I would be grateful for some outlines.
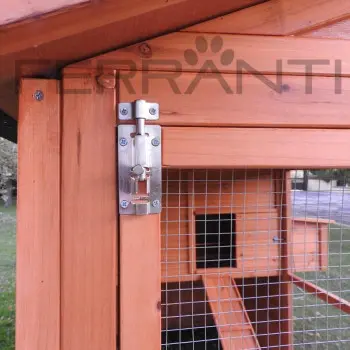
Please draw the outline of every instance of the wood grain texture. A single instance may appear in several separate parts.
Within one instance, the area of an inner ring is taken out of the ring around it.
[[[291,169],[312,168],[346,168],[350,166],[350,160],[342,150],[350,146],[350,130],[340,130],[283,129],[229,128],[195,128],[163,127],[163,166],[171,168],[206,168],[210,167],[217,168],[287,168]]]
[[[21,350],[60,350],[60,153],[60,98],[57,80],[45,80],[27,79],[22,81],[20,95],[20,114],[18,130],[18,191],[17,214],[17,247],[16,278],[16,349]],[[44,100],[39,102],[34,99],[33,95],[36,90],[41,90],[44,94]]]
[[[341,82],[342,86],[340,95],[335,90],[335,79],[328,77],[309,77],[310,81],[300,76],[283,76],[281,89],[274,89],[254,76],[245,74],[241,75],[242,81],[237,75],[229,74],[215,75],[198,80],[199,75],[192,73],[183,73],[174,80],[175,85],[171,85],[163,73],[149,72],[148,90],[142,88],[148,73],[137,72],[129,81],[133,89],[120,80],[120,101],[132,101],[136,99],[144,99],[158,102],[161,107],[161,115],[157,123],[162,125],[197,126],[259,126],[326,128],[350,128],[350,117],[348,112],[350,103],[350,78],[343,78]],[[312,85],[312,93],[306,93],[306,87]],[[194,84],[196,84],[191,92],[187,94],[188,88]],[[268,77],[272,82],[276,82],[275,77]],[[233,91],[227,91],[227,86]]]
[[[160,215],[156,214],[152,215],[138,216],[124,215],[120,216],[120,328],[120,349],[136,349],[151,350],[160,349],[161,345],[161,277],[160,254]]]
[[[116,350],[116,281],[117,271],[116,251],[117,223],[116,192],[115,98],[113,89],[102,89],[96,85],[96,77],[92,75],[86,78],[70,79],[63,77],[63,106],[62,171],[62,237],[61,244],[62,256],[62,283],[61,292],[62,298],[61,321],[62,327],[61,350],[83,349],[96,350]]]
[[[171,72],[188,71],[204,73],[217,72],[225,73],[248,72],[259,72],[263,74],[274,74],[278,72],[285,74],[297,74],[306,75],[305,62],[313,62],[312,75],[326,75],[335,76],[335,60],[342,59],[342,75],[350,75],[350,60],[346,54],[348,50],[348,42],[341,40],[336,40],[295,37],[284,37],[249,35],[236,35],[224,34],[220,35],[204,33],[200,35],[196,33],[178,32],[150,40],[105,54],[93,59],[77,63],[69,68],[95,68],[99,65],[118,70],[134,70]],[[150,72],[150,77],[145,74],[144,80],[154,79]],[[165,76],[176,78],[175,74]],[[282,69],[277,65],[281,61]]]
[[[302,36],[306,37],[315,38],[319,38],[340,39],[344,39],[349,40],[350,38],[350,18],[346,18],[346,19],[339,21],[338,20],[333,23],[330,23],[325,26],[308,31],[302,34]]]
[[[301,265],[301,269],[305,268],[306,260],[306,246],[300,246],[294,250],[292,231],[292,219],[291,180],[290,171],[280,170],[276,170],[275,187],[278,212],[279,222],[279,232],[278,237],[282,239],[280,246],[280,285],[273,287],[279,290],[280,296],[280,315],[279,326],[281,331],[280,344],[282,349],[293,349],[293,286],[289,279],[288,273],[292,268],[292,252],[297,253],[296,262]],[[314,237],[314,245],[316,246],[317,237]],[[309,232],[305,230],[304,233],[308,237]]]
[[[234,34],[238,33],[247,34],[274,35],[294,35],[304,31],[310,30],[350,15],[350,3],[346,0],[310,0],[306,1],[302,0],[271,0],[264,3],[224,16],[185,29],[185,31],[197,32],[220,33],[229,33]]]
[[[49,76],[60,73],[61,68],[67,65],[108,51],[135,43],[164,33],[168,33],[216,16],[258,3],[262,0],[218,0],[214,2],[199,0],[172,1],[152,0],[147,1],[141,0],[101,0],[79,9],[29,23],[25,23],[5,29],[0,33],[0,83],[0,108],[16,119],[18,111],[16,87],[18,77]]]
[[[206,292],[208,301],[217,329],[222,349],[224,350],[239,349],[261,349],[254,330],[244,305],[242,297],[234,280],[229,276],[222,276],[219,274],[210,277],[203,275],[202,279]]]
[[[92,2],[87,6],[76,8],[71,11],[40,19],[40,20],[28,23],[23,23],[4,29],[0,35],[0,39],[3,44],[0,50],[0,55],[3,55],[23,50],[35,45],[42,45],[57,40],[61,40],[67,37],[73,36],[89,30],[93,30],[105,25],[115,22],[123,20],[164,7],[176,4],[186,0],[172,0],[165,2],[157,0],[124,0],[120,1],[110,0],[103,0],[96,2]]]
[[[320,287],[297,276],[293,274],[289,274],[290,279],[294,284],[308,293],[312,294],[326,303],[331,305],[337,308],[345,313],[350,314],[350,302],[332,293],[325,290]]]
[[[328,269],[328,255],[329,233],[328,224],[316,221],[307,219],[303,219],[293,220],[291,228],[290,263],[291,268],[288,271],[324,271]],[[301,251],[304,251],[303,261],[300,257]]]
[[[6,2],[8,1],[3,2],[0,17],[0,25],[3,25],[14,22],[19,21],[32,16],[37,16],[60,9],[69,6],[75,5],[81,3],[87,2],[89,0],[57,0],[53,1],[37,0],[33,0],[29,2],[25,0],[14,0],[16,1]]]

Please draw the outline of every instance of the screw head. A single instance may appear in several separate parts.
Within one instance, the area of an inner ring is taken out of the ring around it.
[[[152,201],[152,206],[156,208],[159,208],[160,206],[160,201],[157,199]]]
[[[43,91],[39,90],[36,90],[33,95],[34,99],[37,101],[42,101],[44,99],[44,95]]]
[[[156,147],[160,145],[160,141],[159,138],[155,137],[157,138],[153,138],[151,141],[151,144]]]
[[[152,116],[156,115],[157,112],[156,108],[153,107],[149,109],[150,116],[151,114]]]
[[[123,137],[119,139],[119,142],[120,146],[124,147],[128,144],[128,140],[125,138]]]
[[[126,116],[128,113],[128,109],[126,108],[121,108],[120,110],[120,114],[124,116]]]
[[[127,200],[122,200],[120,203],[121,208],[126,209],[128,207],[129,203]]]

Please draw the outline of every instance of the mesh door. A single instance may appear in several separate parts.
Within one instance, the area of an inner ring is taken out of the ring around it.
[[[162,250],[162,349],[256,349],[290,348],[310,349],[346,349],[350,338],[350,254],[350,189],[348,183],[347,171],[333,169],[318,171],[255,170],[165,170],[163,175]]]

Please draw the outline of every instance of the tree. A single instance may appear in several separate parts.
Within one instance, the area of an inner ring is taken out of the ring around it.
[[[12,205],[12,184],[17,178],[17,145],[1,137],[0,138],[0,196],[4,201],[6,206]]]
[[[350,183],[350,169],[323,169],[319,170],[316,170],[310,171],[319,178],[327,182],[329,182],[332,180],[336,180],[338,186],[342,186],[349,185]]]

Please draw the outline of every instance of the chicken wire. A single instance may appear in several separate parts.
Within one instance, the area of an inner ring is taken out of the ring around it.
[[[162,349],[293,349],[350,349],[350,320],[349,315],[350,283],[350,189],[347,185],[348,181],[347,172],[334,169],[318,171],[290,171],[258,169],[254,170],[163,170],[163,207],[161,223],[162,309]],[[309,286],[320,289],[307,290]],[[292,278],[302,283],[293,283]]]

